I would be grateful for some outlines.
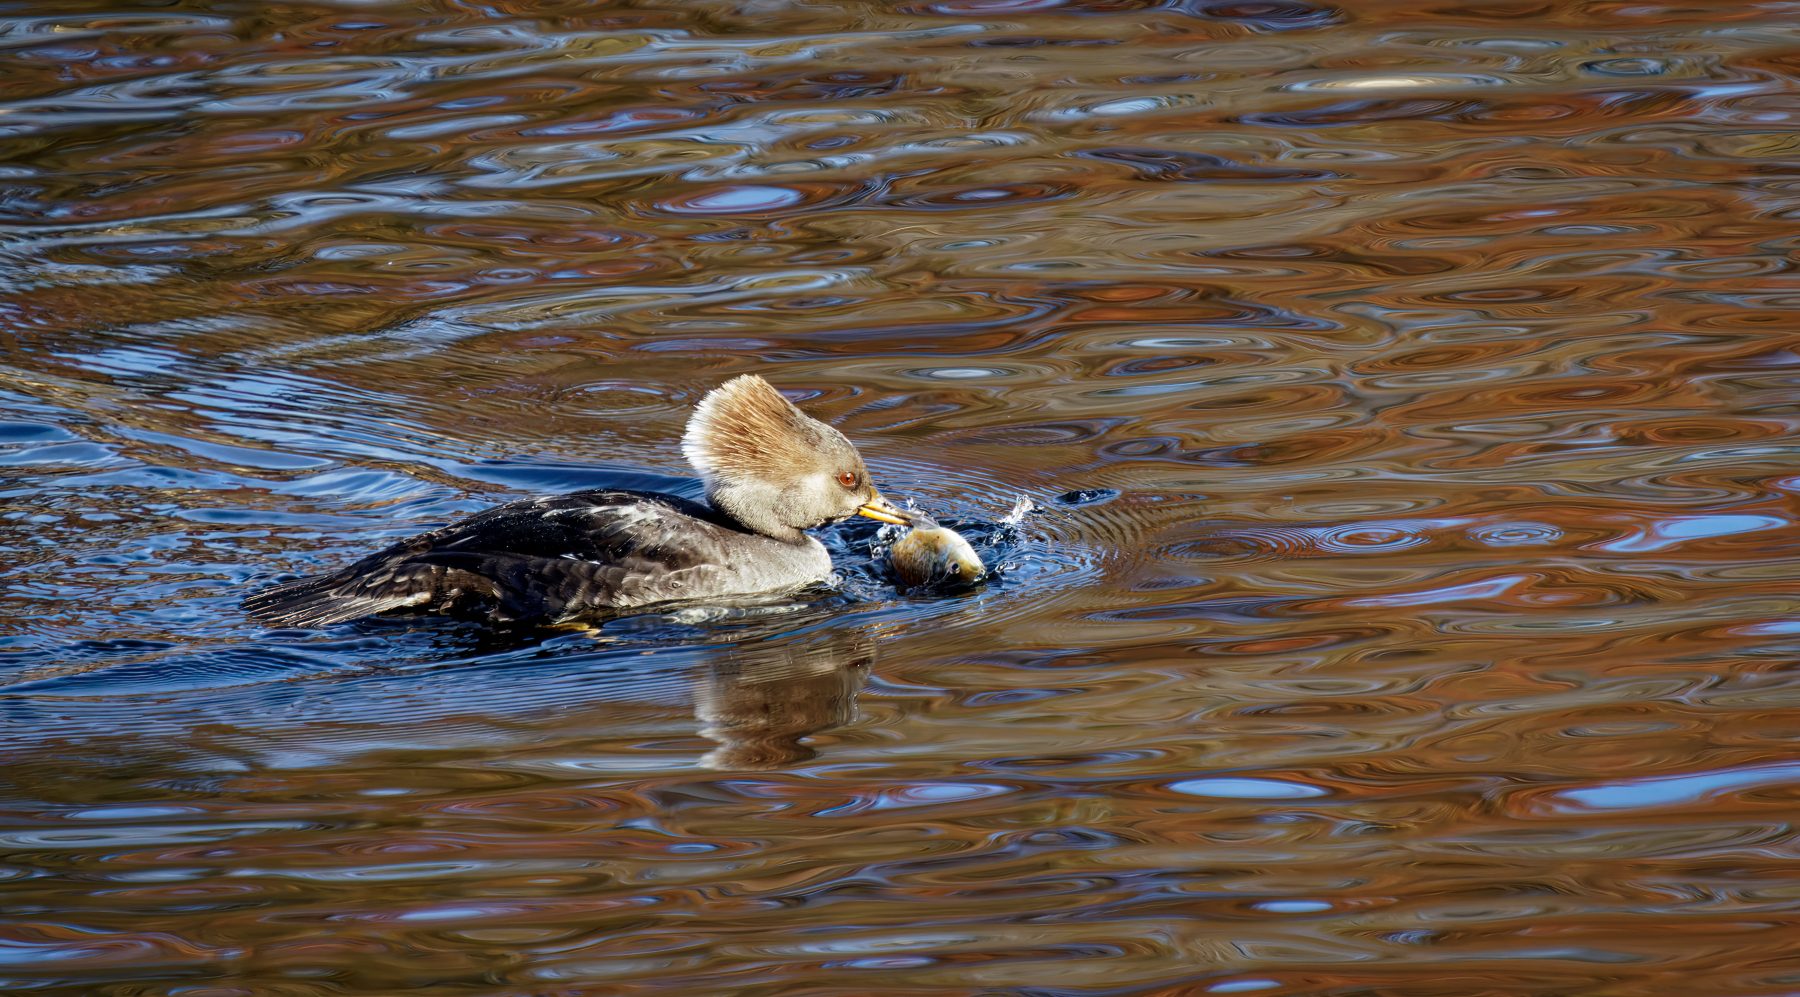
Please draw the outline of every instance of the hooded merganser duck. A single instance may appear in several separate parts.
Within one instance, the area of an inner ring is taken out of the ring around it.
[[[550,623],[674,600],[697,600],[800,588],[830,577],[830,554],[807,530],[858,515],[901,525],[911,520],[878,493],[856,448],[838,431],[805,415],[758,375],[731,379],[705,395],[690,418],[682,442],[683,453],[703,478],[708,506],[670,495],[613,489],[595,489],[511,503],[400,542],[338,571],[284,583],[248,597],[245,609],[271,625],[307,627],[337,623],[392,610],[433,612],[503,623]]]

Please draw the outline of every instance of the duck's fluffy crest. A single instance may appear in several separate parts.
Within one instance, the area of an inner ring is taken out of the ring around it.
[[[817,462],[821,425],[803,414],[768,382],[756,375],[743,375],[725,382],[708,393],[699,403],[687,425],[681,444],[686,459],[707,478],[768,477],[779,474],[785,468],[806,468]]]

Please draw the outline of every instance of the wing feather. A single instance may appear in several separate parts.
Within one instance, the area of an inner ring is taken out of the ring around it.
[[[248,613],[274,626],[319,627],[380,613],[406,609],[479,616],[498,621],[551,620],[575,610],[636,605],[680,595],[659,589],[688,571],[703,568],[713,548],[702,541],[732,532],[710,508],[670,497],[614,490],[597,490],[503,505],[454,524],[407,539],[336,572],[294,580],[254,593],[243,602]]]

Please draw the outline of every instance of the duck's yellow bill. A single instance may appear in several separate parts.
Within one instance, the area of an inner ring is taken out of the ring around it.
[[[895,507],[884,498],[877,496],[874,500],[859,507],[855,512],[859,515],[882,522],[899,525],[910,525],[912,521],[902,511]]]

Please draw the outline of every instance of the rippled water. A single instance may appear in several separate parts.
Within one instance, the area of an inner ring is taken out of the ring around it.
[[[1800,879],[1794,877],[1800,578],[1795,244],[1797,15],[1792,4],[952,0],[901,4],[139,3],[6,4],[0,23],[0,713],[0,991],[52,995],[1127,994],[1800,994]],[[690,404],[722,378],[759,371],[859,441],[882,486],[971,529],[1008,572],[966,597],[901,596],[870,561],[871,526],[836,530],[841,590],[728,615],[691,612],[617,620],[591,633],[499,634],[423,619],[269,633],[236,608],[243,592],[519,495],[611,484],[693,490],[674,444]],[[1040,505],[1015,536],[989,534],[1019,494]]]

